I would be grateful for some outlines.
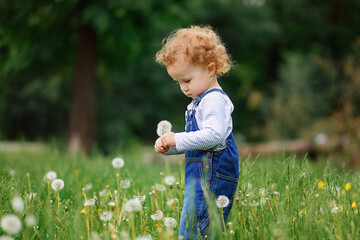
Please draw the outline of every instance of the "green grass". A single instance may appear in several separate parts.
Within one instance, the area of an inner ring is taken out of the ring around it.
[[[150,217],[160,208],[166,217],[174,217],[178,222],[182,204],[183,190],[183,164],[178,165],[176,160],[167,160],[167,163],[147,163],[143,157],[141,148],[122,154],[126,165],[119,170],[112,167],[111,161],[115,155],[107,157],[96,155],[90,157],[80,156],[74,157],[55,150],[38,153],[19,152],[15,153],[0,153],[0,217],[10,214],[16,214],[22,222],[22,230],[16,235],[11,236],[17,239],[97,239],[132,239],[150,234],[153,239],[177,239],[178,226],[174,229],[166,228],[163,219],[156,221]],[[230,223],[225,231],[218,227],[213,227],[213,239],[236,239],[360,239],[359,228],[360,224],[359,205],[359,173],[342,170],[336,170],[324,162],[312,163],[303,158],[276,156],[267,159],[255,158],[242,159],[240,166],[240,176],[237,193],[234,199],[234,205],[229,217]],[[147,195],[140,212],[127,213],[123,205],[135,195]],[[48,171],[55,171],[58,178],[64,180],[66,186],[59,192],[52,190],[48,182],[43,180],[44,176]],[[165,175],[173,175],[180,185],[166,186],[166,191],[159,191],[152,188],[156,183],[163,184]],[[25,211],[18,213],[13,210],[11,201],[16,195],[25,199]],[[26,227],[24,220],[27,215],[34,215],[38,221],[36,227]],[[110,221],[100,221],[99,212],[113,210],[113,216]],[[120,179],[129,179],[132,184],[127,190],[119,187]],[[93,198],[95,195],[97,199],[95,206],[84,207],[85,198]],[[173,206],[166,205],[169,199],[178,199]],[[89,182],[93,186],[91,190],[82,190]],[[36,197],[30,200],[27,195],[35,191]],[[100,191],[109,190],[105,196],[101,196]],[[209,210],[215,214],[219,210],[214,207]],[[115,207],[108,206],[108,202],[115,202]],[[0,235],[5,235],[4,230],[0,228]],[[337,206],[337,213],[332,212]]]

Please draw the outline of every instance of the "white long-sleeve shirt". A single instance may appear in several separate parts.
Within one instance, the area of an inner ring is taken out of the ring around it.
[[[231,115],[234,108],[233,104],[227,95],[225,95],[217,91],[210,92],[202,98],[199,104],[196,108],[195,117],[199,130],[192,132],[183,132],[175,133],[175,147],[171,147],[167,153],[164,154],[168,155],[179,154],[183,153],[187,150],[204,150],[211,149],[214,151],[219,151],[224,148],[227,137],[231,134],[233,126]],[[187,106],[187,110],[185,113],[185,118],[189,110],[193,109],[195,100],[194,100]]]

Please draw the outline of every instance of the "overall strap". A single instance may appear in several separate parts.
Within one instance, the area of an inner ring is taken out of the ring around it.
[[[208,94],[212,92],[215,92],[216,91],[221,93],[227,96],[227,95],[222,89],[216,88],[214,88],[206,92],[199,96],[195,99],[194,106],[198,106],[202,98],[203,98]]]

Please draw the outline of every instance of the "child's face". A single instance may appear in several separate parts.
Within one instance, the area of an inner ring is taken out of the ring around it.
[[[167,68],[168,73],[173,79],[179,83],[181,90],[187,97],[192,97],[190,98],[194,99],[208,90],[219,85],[218,84],[214,71],[211,67],[207,66],[198,66],[182,61],[168,67]]]

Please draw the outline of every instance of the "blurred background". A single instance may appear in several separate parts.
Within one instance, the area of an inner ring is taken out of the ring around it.
[[[0,140],[5,144],[13,141],[53,143],[72,153],[97,151],[106,154],[121,150],[135,143],[152,146],[157,137],[156,132],[157,123],[165,119],[173,123],[173,131],[182,131],[184,127],[184,111],[190,99],[186,98],[167,74],[165,68],[154,61],[156,52],[160,49],[163,38],[176,29],[193,25],[211,25],[220,35],[237,66],[218,81],[231,98],[235,106],[233,115],[234,131],[240,151],[242,155],[281,152],[308,153],[311,158],[322,156],[347,163],[349,167],[360,167],[360,0],[354,0],[195,0],[169,1],[151,0],[105,0],[101,1],[81,0],[30,0],[26,1],[4,0],[0,3]]]

